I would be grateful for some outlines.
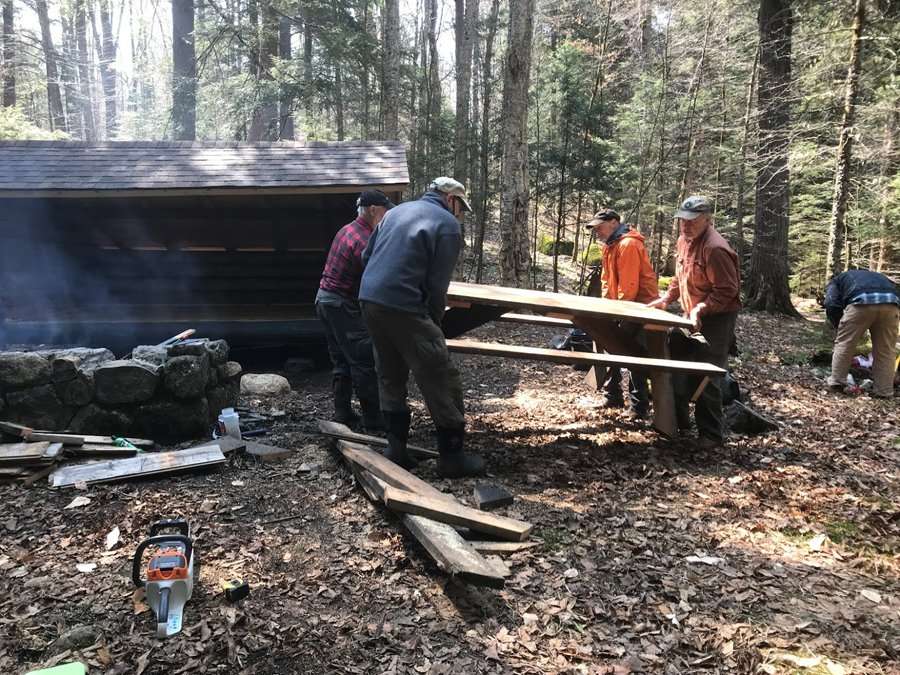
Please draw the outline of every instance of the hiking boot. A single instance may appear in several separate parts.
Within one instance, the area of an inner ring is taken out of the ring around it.
[[[353,426],[359,422],[359,417],[353,412],[352,405],[352,396],[353,392],[352,381],[350,377],[342,376],[335,376],[333,381],[334,414],[333,421],[349,426]]]
[[[463,444],[465,428],[463,426],[456,428],[437,428],[437,434],[439,457],[437,461],[437,471],[440,476],[446,478],[458,478],[482,475],[485,470],[485,463],[482,457],[463,452]]]
[[[407,446],[411,415],[408,411],[399,412],[381,411],[385,424],[388,446],[383,450],[383,454],[386,458],[405,469],[410,470],[416,467],[419,462],[408,453]]]
[[[374,435],[381,434],[386,429],[382,415],[378,405],[377,400],[373,401],[367,398],[360,398],[360,404],[362,411],[362,424],[366,433]]]

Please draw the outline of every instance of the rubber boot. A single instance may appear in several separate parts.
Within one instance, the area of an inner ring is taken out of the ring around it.
[[[416,467],[418,463],[416,459],[411,456],[407,450],[407,443],[411,416],[409,411],[400,412],[382,411],[382,415],[385,423],[388,446],[383,452],[385,457],[405,469],[410,470]]]
[[[333,380],[334,415],[333,417],[334,421],[348,426],[353,426],[359,422],[359,417],[352,411],[352,395],[353,391],[351,378],[344,376],[335,376]]]
[[[384,432],[386,428],[376,397],[374,401],[369,398],[360,398],[360,404],[362,411],[362,423],[366,433],[374,435],[380,434]]]
[[[485,463],[482,457],[464,452],[463,447],[465,430],[463,426],[458,428],[438,428],[437,433],[439,456],[437,463],[437,471],[440,476],[446,478],[458,478],[482,475],[485,470]]]

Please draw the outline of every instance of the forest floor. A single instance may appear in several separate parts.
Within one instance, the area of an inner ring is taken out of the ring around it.
[[[90,673],[630,673],[898,673],[900,660],[900,402],[831,396],[809,358],[822,347],[822,324],[745,312],[738,321],[739,356],[733,360],[733,371],[755,407],[780,423],[779,431],[755,437],[732,437],[723,449],[701,453],[688,442],[670,442],[621,411],[607,410],[570,367],[476,357],[459,358],[468,404],[469,446],[486,457],[490,481],[510,489],[517,501],[501,513],[533,522],[538,547],[504,557],[512,572],[503,591],[470,587],[447,579],[391,513],[370,503],[316,430],[316,418],[331,415],[328,370],[288,370],[294,392],[278,399],[244,399],[243,405],[278,416],[262,442],[296,449],[291,459],[262,465],[238,456],[216,472],[89,487],[86,491],[0,486],[0,673],[16,673],[77,658],[90,665]],[[203,574],[186,609],[184,632],[165,641],[155,638],[151,613],[129,579],[131,555],[152,521],[178,515],[190,519]],[[542,345],[554,334],[550,329],[500,324],[477,330],[475,337]],[[440,481],[428,461],[416,473],[470,504],[474,480]],[[235,577],[250,582],[250,597],[233,606],[224,600],[219,583]],[[433,447],[429,418],[415,396],[413,442]],[[106,536],[118,526],[120,543],[107,551]],[[65,508],[78,495],[92,499],[87,506]],[[53,641],[78,627],[74,644]],[[78,563],[96,563],[92,572],[78,572]]]

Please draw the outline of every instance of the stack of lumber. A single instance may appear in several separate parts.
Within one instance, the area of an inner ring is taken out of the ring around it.
[[[319,421],[320,433],[335,440],[337,448],[353,472],[359,484],[371,500],[400,515],[407,530],[418,540],[439,566],[453,577],[475,585],[502,588],[509,571],[501,561],[484,558],[481,553],[514,552],[534,545],[526,541],[532,530],[532,524],[469,507],[395,464],[366,444],[358,442],[359,435],[344,427],[331,422]],[[463,538],[461,531],[499,539],[505,541],[472,541]],[[381,439],[375,439],[380,446],[386,443]]]
[[[62,452],[64,446],[60,443],[37,442],[0,443],[0,478],[11,479],[24,478],[53,465]]]

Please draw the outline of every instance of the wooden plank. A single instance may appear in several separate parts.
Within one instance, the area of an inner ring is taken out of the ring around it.
[[[525,541],[534,527],[529,523],[472,508],[443,499],[437,500],[389,485],[385,488],[383,497],[385,505],[390,509],[399,512],[422,516],[451,525],[464,527],[509,541]]]
[[[673,438],[677,433],[677,424],[675,410],[675,398],[671,372],[650,371],[651,390],[653,405],[653,425],[660,433]],[[660,358],[669,358],[668,334],[657,332],[645,332],[645,338],[650,354]],[[711,373],[703,373],[704,378],[708,377]],[[724,370],[718,368],[724,376]]]
[[[0,431],[9,435],[25,439],[27,439],[28,435],[33,431],[31,428],[10,422],[0,421]]]
[[[366,445],[380,447],[387,447],[388,441],[382,438],[354,432],[350,428],[343,424],[328,420],[317,419],[320,434],[334,438],[346,440]],[[420,458],[435,458],[439,455],[437,451],[427,449],[416,445],[408,444],[407,448],[410,453]]]
[[[55,468],[55,464],[49,464],[49,465],[29,475],[22,480],[22,484],[26,487],[31,487],[38,481],[48,476]]]
[[[502,315],[498,320],[504,322],[516,323],[534,325],[561,328],[572,328],[574,324],[568,319],[564,319],[548,316],[513,313],[508,312]]]
[[[80,446],[84,444],[84,436],[49,432],[35,430],[30,432],[26,438],[32,441],[44,441],[52,443],[58,443],[70,446]]]
[[[448,351],[458,353],[544,361],[553,363],[598,365],[672,373],[695,374],[709,376],[723,376],[726,371],[711,364],[699,362],[673,360],[669,359],[626,356],[602,353],[577,352],[463,340],[447,340]]]
[[[293,454],[293,450],[274,446],[267,445],[250,441],[244,441],[247,453],[264,462],[275,461],[285,459],[289,457]]]
[[[113,445],[105,445],[85,444],[81,446],[66,446],[66,454],[75,457],[130,457],[136,455],[139,451],[132,448],[126,448]]]
[[[346,460],[365,469],[389,485],[438,500],[457,502],[454,497],[441,492],[428,483],[420,479],[367,446],[343,440],[338,440],[338,448]]]
[[[17,443],[5,444],[0,445],[0,464],[38,462],[44,461],[44,456],[50,446],[50,443],[44,442],[28,443],[30,442],[21,442]]]
[[[114,444],[114,438],[109,436],[85,435],[80,435],[85,444],[102,445],[110,445]],[[154,440],[137,438],[125,437],[126,441],[139,448],[152,448],[155,444]]]
[[[142,453],[135,457],[96,462],[86,464],[61,467],[50,475],[50,487],[55,488],[73,486],[77,483],[82,482],[89,484],[114,481],[161,474],[223,464],[227,460],[217,445],[204,448],[190,449],[178,451],[154,453]]]
[[[584,296],[457,282],[452,282],[449,287],[447,296],[449,301],[467,302],[516,308],[527,308],[540,313],[549,314],[553,313],[600,318],[663,326],[690,327],[690,321],[660,309],[651,308],[639,303]]]
[[[513,553],[540,546],[540,542],[526,541],[521,542],[469,540],[467,541],[477,552],[485,554],[490,554]]]
[[[442,568],[452,576],[472,584],[502,589],[506,583],[500,571],[484,558],[450,526],[421,516],[405,515],[403,519],[404,524],[410,532],[420,543],[438,564]]]

